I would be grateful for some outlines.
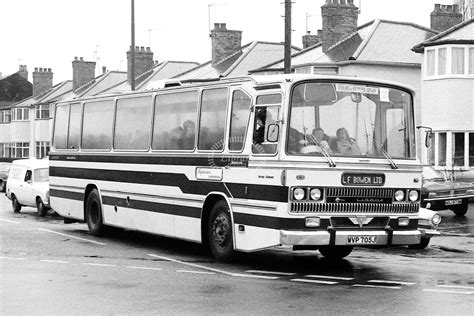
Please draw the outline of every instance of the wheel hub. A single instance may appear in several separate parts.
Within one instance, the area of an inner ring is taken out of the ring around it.
[[[213,223],[213,232],[214,240],[220,245],[224,244],[226,240],[228,232],[229,224],[226,217],[224,215],[220,214],[215,219]]]

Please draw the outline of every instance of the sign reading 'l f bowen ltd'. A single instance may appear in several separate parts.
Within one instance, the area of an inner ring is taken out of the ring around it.
[[[365,185],[380,186],[384,185],[385,181],[385,175],[383,174],[363,174],[347,173],[343,173],[341,179],[341,183],[344,185],[367,186]]]

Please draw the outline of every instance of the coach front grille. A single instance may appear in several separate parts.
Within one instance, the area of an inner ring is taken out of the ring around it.
[[[379,214],[392,213],[414,213],[418,212],[419,206],[418,204],[410,204],[406,203],[400,204],[376,203],[338,203],[304,202],[291,202],[290,211],[292,213],[368,213],[375,213]]]

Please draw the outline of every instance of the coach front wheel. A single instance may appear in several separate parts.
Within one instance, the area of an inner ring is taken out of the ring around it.
[[[210,214],[207,229],[209,248],[216,259],[224,261],[229,261],[234,257],[233,240],[233,231],[229,208],[225,201],[218,201],[213,207]]]
[[[97,189],[93,189],[90,193],[87,199],[86,206],[86,212],[85,216],[88,227],[91,234],[97,236],[104,234],[105,230],[105,225],[103,224],[102,205],[101,207],[100,197]]]
[[[352,251],[353,250],[353,246],[320,246],[319,249],[320,253],[325,257],[329,259],[341,259],[349,255]]]

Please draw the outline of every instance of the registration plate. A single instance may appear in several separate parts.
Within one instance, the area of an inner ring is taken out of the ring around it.
[[[462,204],[462,199],[455,199],[453,200],[447,200],[445,201],[445,205],[457,205]]]
[[[358,236],[348,236],[347,239],[347,244],[357,244],[355,245],[362,244],[375,244],[377,239],[377,236],[365,235],[360,235]]]

